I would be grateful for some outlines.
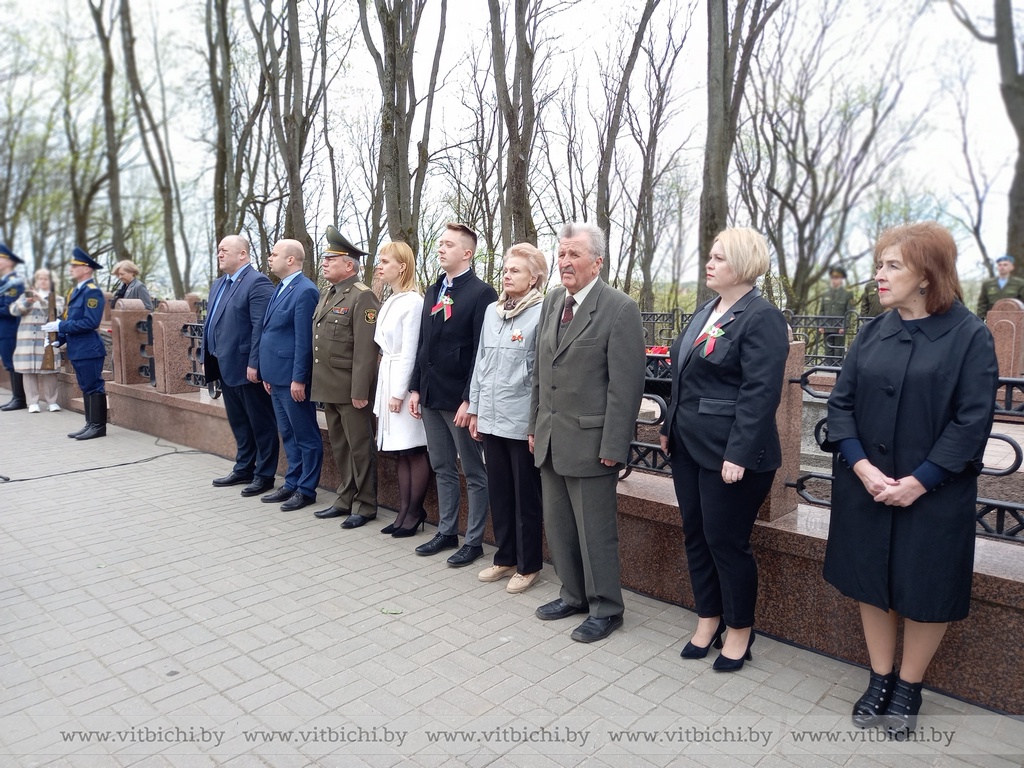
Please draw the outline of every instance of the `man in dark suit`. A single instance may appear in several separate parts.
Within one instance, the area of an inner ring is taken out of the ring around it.
[[[107,406],[104,381],[102,372],[106,351],[102,340],[97,330],[102,320],[105,301],[103,293],[93,279],[94,272],[102,267],[81,248],[75,246],[69,267],[75,286],[69,295],[63,318],[44,324],[40,329],[45,333],[57,332],[56,346],[67,345],[66,358],[73,364],[78,384],[83,394],[86,424],[83,429],[68,434],[69,438],[85,440],[106,436]]]
[[[599,276],[606,250],[605,234],[593,224],[569,223],[560,232],[558,263],[562,286],[549,292],[542,305],[528,439],[541,472],[544,519],[549,550],[562,587],[559,599],[537,608],[537,617],[550,621],[589,611],[589,616],[570,636],[581,643],[600,640],[622,625],[623,603],[619,571],[616,486],[618,469],[626,462],[643,391],[645,371],[645,345],[640,312],[634,300],[604,283]]]
[[[204,370],[208,381],[220,380],[226,414],[236,442],[236,459],[231,474],[213,480],[213,485],[219,487],[243,484],[242,496],[257,496],[273,488],[279,453],[279,444],[273,405],[270,396],[260,382],[258,372],[261,333],[268,303],[274,288],[269,279],[249,265],[249,244],[242,236],[233,235],[223,238],[218,247],[218,264],[224,274],[212,284],[203,338]]]
[[[312,317],[319,299],[319,292],[315,284],[302,273],[305,254],[302,243],[288,239],[276,242],[269,257],[270,269],[280,281],[269,303],[263,324],[259,361],[259,375],[272,399],[278,427],[289,464],[282,488],[261,498],[264,503],[282,502],[281,511],[297,510],[315,502],[323,456],[323,445],[314,402],[309,397],[312,374]]]
[[[12,398],[0,408],[3,412],[25,409],[27,405],[23,384],[22,375],[14,371],[13,354],[15,349],[20,317],[10,312],[10,308],[26,290],[24,280],[17,274],[16,267],[24,262],[4,244],[0,242],[0,361],[9,374],[11,382]]]
[[[438,246],[439,263],[445,274],[426,291],[417,354],[411,378],[409,408],[412,415],[423,420],[431,464],[436,476],[440,522],[438,532],[432,540],[416,548],[416,554],[427,556],[458,546],[458,513],[461,494],[457,462],[459,458],[466,478],[469,506],[465,545],[447,560],[450,567],[465,567],[483,555],[482,542],[488,503],[487,480],[480,443],[473,439],[469,431],[470,385],[485,309],[498,298],[495,290],[477,277],[471,268],[477,242],[476,233],[463,224],[449,223],[442,234]]]
[[[349,529],[359,527],[377,516],[376,449],[373,427],[372,401],[377,377],[379,349],[373,339],[380,300],[359,278],[360,258],[368,254],[347,241],[334,226],[329,226],[326,233],[327,247],[322,256],[322,273],[331,286],[323,292],[313,314],[313,362],[312,397],[323,404],[333,456],[339,477],[337,497],[332,506],[314,513],[318,519],[349,515],[342,528]]]

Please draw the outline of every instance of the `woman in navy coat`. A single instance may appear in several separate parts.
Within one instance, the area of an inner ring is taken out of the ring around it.
[[[857,726],[884,725],[892,737],[901,738],[914,728],[921,703],[921,681],[949,623],[968,616],[974,552],[977,479],[993,417],[997,370],[992,336],[984,324],[964,307],[956,269],[956,246],[950,234],[935,222],[899,226],[884,233],[875,247],[879,299],[886,312],[861,329],[845,361],[829,401],[827,449],[835,452],[831,519],[824,569],[825,579],[858,602],[871,666],[869,687],[853,709],[853,721]],[[898,677],[894,667],[899,617],[904,617],[904,642]]]
[[[698,629],[681,653],[682,658],[704,658],[712,644],[724,650],[713,665],[716,671],[735,671],[750,657],[757,590],[757,570],[749,540],[759,508],[769,492],[782,455],[774,417],[781,398],[790,335],[783,314],[763,298],[753,284],[770,266],[765,238],[752,229],[727,229],[717,236],[706,268],[707,286],[719,295],[698,309],[688,327],[670,349],[673,366],[671,402],[662,431],[661,448],[670,454],[674,484],[682,518],[688,566],[698,615]],[[727,626],[729,630],[723,646],[721,638]]]

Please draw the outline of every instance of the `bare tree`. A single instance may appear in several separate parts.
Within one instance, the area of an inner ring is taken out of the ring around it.
[[[254,13],[252,0],[245,0],[246,15],[252,32],[268,96],[271,130],[281,157],[287,184],[287,195],[283,230],[275,235],[298,240],[304,245],[307,258],[304,264],[304,272],[315,279],[312,241],[305,219],[305,195],[303,189],[303,177],[307,159],[306,154],[312,131],[329,83],[334,77],[324,65],[321,52],[328,43],[329,23],[334,10],[329,0],[315,3],[312,8],[312,39],[305,38],[300,22],[298,1],[286,0],[278,10],[272,0],[263,3],[261,18]],[[311,63],[308,73],[303,62],[303,50],[311,50]]]
[[[882,183],[917,133],[920,116],[898,125],[894,114],[903,90],[898,54],[890,51],[885,77],[877,82],[860,82],[834,70],[829,57],[842,58],[829,35],[838,27],[842,0],[835,0],[820,7],[816,25],[791,5],[780,18],[778,39],[770,56],[760,57],[751,75],[752,88],[747,95],[751,124],[736,148],[736,159],[741,199],[753,225],[765,234],[778,257],[778,275],[785,290],[788,308],[799,314],[806,309],[814,288],[831,265],[852,261],[847,240],[857,209],[876,186]]]
[[[728,0],[707,0],[709,41],[708,48],[708,68],[706,137],[700,211],[699,247],[697,276],[699,301],[709,295],[705,285],[705,265],[715,236],[726,226],[729,212],[728,178],[744,91],[754,52],[768,21],[782,4],[782,0],[734,0],[731,19]]]
[[[368,7],[371,0],[359,0],[360,23],[365,43],[375,65],[382,94],[380,160],[379,167],[382,180],[390,239],[407,242],[415,254],[419,249],[419,221],[423,188],[428,172],[430,128],[447,20],[447,0],[440,0],[440,21],[433,52],[431,71],[426,92],[422,97],[418,96],[414,76],[414,53],[426,0],[373,0],[381,38],[381,47],[375,42],[369,26]],[[417,110],[422,103],[424,107],[422,123],[414,164],[410,162],[410,151]]]
[[[601,81],[605,99],[605,110],[597,120],[599,148],[596,189],[596,223],[605,233],[610,243],[613,204],[611,198],[610,183],[615,157],[615,149],[619,134],[630,80],[645,37],[647,28],[660,0],[646,0],[640,19],[634,28],[631,44],[623,60],[615,60],[602,66]],[[607,281],[610,272],[610,259],[605,259],[601,269],[601,277]]]
[[[643,311],[653,311],[655,302],[653,265],[662,233],[667,230],[672,208],[658,205],[666,199],[657,192],[663,180],[675,167],[683,141],[678,141],[665,152],[661,151],[661,139],[667,135],[666,126],[677,113],[672,90],[676,64],[685,44],[689,25],[689,13],[684,25],[677,24],[677,10],[674,6],[668,15],[663,47],[658,51],[654,33],[650,33],[643,49],[645,62],[643,99],[629,99],[630,105],[626,112],[626,120],[630,133],[638,148],[641,160],[641,173],[632,198],[633,219],[626,245],[627,256],[623,291],[631,294],[633,270],[638,266],[643,280],[637,302]],[[646,107],[646,115],[641,115],[633,104],[639,103]]]
[[[1018,52],[1019,41],[1016,31],[1013,5],[1011,0],[993,0],[993,17],[990,32],[983,31],[959,0],[947,0],[956,19],[978,40],[995,46],[1000,75],[1000,91],[1006,113],[1018,141],[1018,150],[1013,177],[1008,194],[1008,214],[1006,252],[1020,261],[1024,258],[1024,74],[1021,70]]]

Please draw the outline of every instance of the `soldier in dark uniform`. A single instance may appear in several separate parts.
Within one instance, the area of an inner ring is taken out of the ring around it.
[[[1015,261],[1011,255],[1002,255],[996,261],[998,276],[983,282],[980,289],[977,307],[977,314],[982,320],[986,319],[987,314],[998,300],[1006,298],[1017,299],[1024,301],[1024,278],[1013,276]]]
[[[876,317],[881,314],[883,310],[878,297],[878,290],[877,283],[873,280],[866,283],[863,294],[860,301],[860,310],[859,314],[863,317],[868,318]]]
[[[63,318],[43,325],[42,330],[47,333],[56,332],[58,336],[56,345],[67,345],[66,357],[73,365],[78,384],[83,394],[86,422],[85,427],[77,432],[69,433],[68,437],[83,440],[106,436],[107,404],[102,370],[105,356],[105,348],[97,330],[102,320],[105,302],[103,293],[93,279],[94,271],[103,268],[81,248],[75,247],[69,270],[76,285],[69,294]]]
[[[323,404],[331,446],[339,478],[337,497],[332,506],[314,513],[320,519],[349,515],[342,527],[347,529],[359,527],[377,516],[376,451],[371,407],[377,376],[379,348],[373,340],[380,300],[358,277],[360,258],[369,254],[348,242],[333,225],[327,229],[327,247],[323,254],[322,273],[331,286],[323,291],[313,316],[313,365],[311,397]]]
[[[11,382],[12,397],[0,410],[7,411],[19,410],[27,407],[21,374],[14,371],[13,356],[20,317],[11,313],[10,308],[25,291],[25,282],[15,271],[17,265],[23,263],[22,259],[16,255],[4,244],[0,243],[0,359],[4,368],[8,371]]]

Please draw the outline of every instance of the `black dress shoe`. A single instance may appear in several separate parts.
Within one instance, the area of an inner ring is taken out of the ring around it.
[[[418,547],[414,550],[418,555],[424,556],[436,554],[446,549],[453,549],[458,547],[458,535],[446,535],[438,533],[428,542]]]
[[[274,503],[283,502],[291,498],[291,496],[295,493],[295,489],[289,488],[287,486],[283,486],[272,493],[261,496],[261,502],[266,503]]]
[[[589,617],[571,633],[571,639],[578,642],[589,643],[606,638],[616,629],[622,626],[624,618],[620,615],[601,618]]]
[[[577,607],[570,605],[560,598],[536,608],[535,615],[542,620],[553,620],[565,618],[580,613],[585,613],[588,609],[586,606],[582,607]]]
[[[341,524],[341,528],[346,529],[351,529],[361,527],[371,520],[375,519],[376,516],[372,517],[368,517],[357,513],[358,514],[353,514],[345,521]]]
[[[251,483],[253,479],[252,475],[246,475],[233,470],[229,475],[214,479],[211,483],[217,487],[224,487]]]
[[[259,478],[257,477],[242,489],[241,496],[248,497],[259,495],[271,490],[274,486],[274,480],[271,478]]]
[[[475,561],[483,555],[483,550],[481,546],[473,546],[466,544],[447,560],[447,564],[451,567],[463,567],[468,565]]]
[[[350,510],[336,508],[332,506],[326,509],[317,511],[313,515],[319,519],[327,519],[350,515]]]
[[[723,645],[722,636],[727,628],[723,617],[720,617],[719,623],[712,640],[707,646],[697,646],[692,641],[688,641],[680,654],[681,658],[690,659],[702,659],[706,657],[711,647],[721,649]]]
[[[316,502],[315,496],[307,496],[296,490],[288,500],[281,505],[281,511],[292,511],[299,510]]]
[[[751,649],[756,637],[756,632],[752,629],[745,653],[739,659],[735,659],[725,656],[724,652],[718,656],[712,666],[714,671],[723,672],[730,672],[739,671],[744,665],[744,661],[752,661],[752,656]]]

